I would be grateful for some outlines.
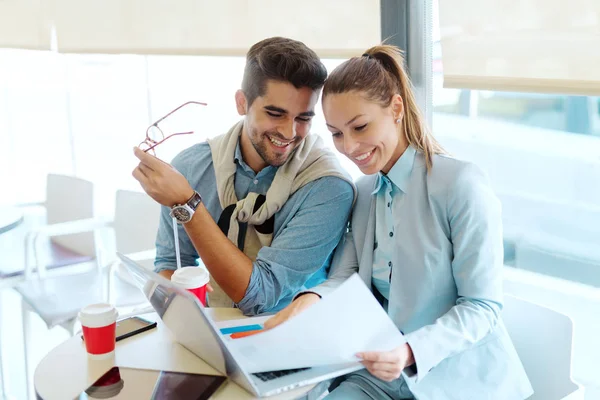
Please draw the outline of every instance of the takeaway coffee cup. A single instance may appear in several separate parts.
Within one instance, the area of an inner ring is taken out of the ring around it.
[[[97,358],[103,358],[111,356],[115,350],[116,338],[116,322],[118,313],[114,306],[106,303],[99,303],[86,306],[79,312],[78,316],[82,326],[84,341],[87,352],[90,356]]]
[[[207,285],[209,281],[209,273],[203,268],[195,266],[191,266],[187,267],[183,267],[175,271],[170,280],[176,285],[193,293],[205,307],[206,305],[206,301]]]

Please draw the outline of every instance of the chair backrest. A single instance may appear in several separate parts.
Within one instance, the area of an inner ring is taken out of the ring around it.
[[[513,296],[505,295],[504,306],[502,317],[519,356],[535,392],[529,400],[557,400],[563,398],[579,389],[578,385],[571,380],[571,359],[573,339],[573,325],[571,319],[567,316],[558,312]]]
[[[49,174],[47,177],[46,200],[45,204],[47,212],[47,223],[52,224],[77,220],[93,218],[94,214],[94,187],[92,182],[79,178],[71,176],[55,174]],[[96,256],[96,249],[93,232],[86,232],[84,233],[72,234],[53,237],[51,240],[60,245],[85,256]]]
[[[160,205],[146,194],[141,192],[122,190],[118,190],[116,194],[116,200],[114,221],[114,225],[116,245],[116,250],[121,253],[128,254],[154,249],[160,216]]]

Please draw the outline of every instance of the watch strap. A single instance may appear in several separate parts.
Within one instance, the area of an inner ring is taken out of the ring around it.
[[[191,209],[195,211],[200,203],[202,202],[202,199],[200,195],[197,191],[195,191],[191,198],[185,203],[191,208]]]

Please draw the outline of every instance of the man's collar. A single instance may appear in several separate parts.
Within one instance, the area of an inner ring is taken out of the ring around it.
[[[246,164],[245,163],[243,160],[243,156],[242,156],[240,140],[238,140],[234,154],[234,162],[238,163],[238,164],[242,163]]]

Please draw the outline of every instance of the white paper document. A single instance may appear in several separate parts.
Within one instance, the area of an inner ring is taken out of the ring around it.
[[[244,338],[232,340],[228,346],[236,355],[236,359],[251,373],[336,364],[358,361],[356,353],[364,351],[388,351],[405,343],[404,337],[356,273],[332,293],[302,313],[271,330]]]

